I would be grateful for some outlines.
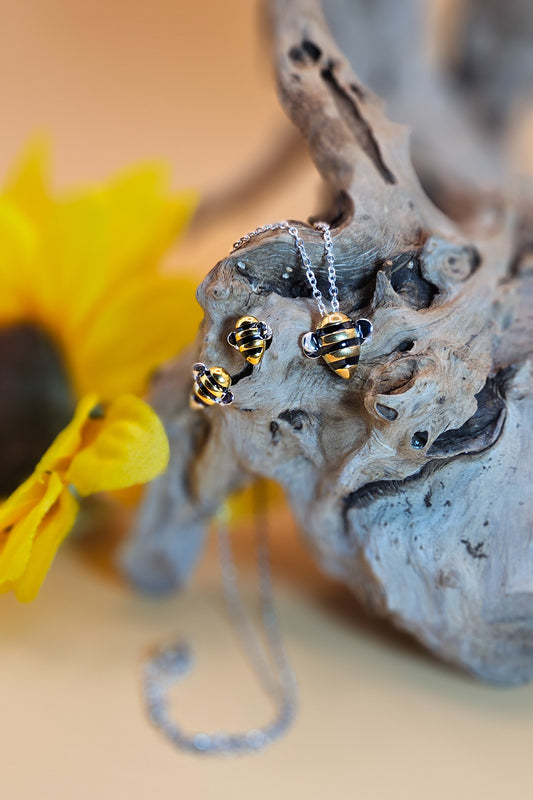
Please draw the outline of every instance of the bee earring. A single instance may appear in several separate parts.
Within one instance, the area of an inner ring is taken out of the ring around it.
[[[196,410],[214,405],[228,405],[232,403],[234,399],[233,393],[230,390],[232,380],[230,375],[224,368],[217,366],[208,369],[205,364],[198,362],[193,367],[194,382],[190,397],[190,407]]]
[[[338,290],[336,284],[336,275],[330,227],[326,222],[316,222],[314,227],[322,232],[327,263],[332,313],[328,313],[313,270],[312,265],[297,227],[284,221],[263,226],[245,235],[234,244],[234,249],[238,249],[249,242],[254,237],[268,231],[285,230],[293,237],[320,313],[321,319],[316,329],[304,335],[302,341],[302,348],[305,355],[313,359],[321,357],[331,370],[344,379],[351,379],[355,373],[359,361],[361,345],[370,340],[373,328],[371,322],[366,319],[351,320],[348,316],[339,311]]]
[[[373,327],[370,321],[366,319],[351,320],[348,316],[339,311],[339,306],[333,250],[330,227],[327,223],[319,222],[314,226],[322,231],[328,271],[332,312],[328,314],[321,293],[318,289],[315,275],[312,269],[310,260],[302,245],[299,249],[302,261],[306,269],[306,274],[322,317],[316,330],[306,333],[302,340],[302,348],[306,356],[313,359],[321,356],[330,369],[344,379],[351,379],[356,371],[360,356],[361,345],[371,338]]]
[[[252,316],[243,316],[237,322],[234,330],[228,335],[227,340],[232,347],[241,353],[248,362],[253,365],[257,365],[261,360],[265,352],[270,346],[272,339],[272,331],[270,327],[267,323],[258,320]]]
[[[198,362],[193,367],[193,373],[194,381],[190,397],[190,407],[196,410],[215,405],[229,405],[234,401],[234,396],[230,389],[232,382],[232,377],[223,367],[217,366],[209,368],[202,362]],[[260,362],[266,349],[270,346],[272,338],[272,332],[270,328],[265,322],[261,322],[252,316],[244,316],[237,321],[235,329],[227,337],[229,344],[241,353],[250,364],[255,365]]]

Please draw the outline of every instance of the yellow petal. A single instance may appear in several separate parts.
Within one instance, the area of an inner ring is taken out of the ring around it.
[[[74,485],[82,496],[96,492],[119,489],[145,482],[154,478],[166,468],[169,455],[169,445],[162,423],[152,409],[140,399],[132,395],[124,395],[113,402],[106,410],[102,419],[90,419],[84,428],[82,448],[74,457],[66,474],[66,480]]]
[[[106,266],[107,233],[107,208],[100,191],[91,190],[61,201],[55,201],[44,226],[39,230],[39,240],[35,259],[38,266],[33,277],[34,283],[34,294],[38,304],[42,324],[69,347],[73,345],[71,334],[73,317],[87,313],[87,308],[91,308],[95,298],[101,290],[101,272]]]
[[[20,321],[26,321],[33,316],[33,304],[31,300],[31,284],[29,266],[34,255],[36,243],[36,234],[29,221],[15,205],[4,197],[0,197],[0,326]]]
[[[100,187],[86,188],[58,199],[51,196],[48,187],[48,152],[43,142],[31,143],[7,184],[0,203],[0,325],[26,321],[37,323],[51,336],[63,356],[76,393],[98,392],[106,401],[124,392],[142,394],[154,369],[181,349],[194,335],[201,315],[194,298],[194,282],[162,277],[156,269],[161,256],[188,223],[198,204],[196,191],[171,192],[167,166],[160,164],[142,165],[119,175]]]
[[[49,172],[50,150],[48,141],[43,138],[34,138],[26,147],[17,161],[4,187],[4,194],[33,222],[41,222],[51,202],[49,186]]]
[[[57,501],[44,518],[40,526],[32,548],[31,555],[23,574],[11,587],[19,601],[30,602],[35,598],[52,563],[60,545],[71,529],[75,521],[79,506],[77,502],[67,487],[64,487]]]
[[[56,473],[32,476],[12,495],[5,502],[0,510],[0,523],[2,532],[7,535],[0,557],[0,584],[17,581],[27,566],[38,529],[46,515],[57,500],[63,487],[62,481]]]
[[[48,217],[38,243],[35,260],[41,267],[31,279],[37,308],[37,319],[52,335],[62,352],[78,394],[96,390],[107,400],[123,392],[143,393],[151,373],[160,363],[173,355],[193,337],[201,315],[195,300],[193,282],[162,277],[157,270],[157,263],[164,251],[188,222],[198,203],[197,193],[190,191],[171,196],[165,170],[160,165],[139,168],[114,180],[102,188],[83,191],[57,202]]]
[[[0,555],[3,550],[9,534],[15,523],[19,521],[21,517],[28,513],[42,498],[45,492],[49,480],[47,476],[41,476],[33,474],[25,481],[4,501],[0,505]]]
[[[180,236],[197,208],[199,197],[195,190],[183,190],[172,195],[170,187],[170,178],[168,166],[162,163],[143,164],[118,175],[105,188],[110,226],[108,257],[109,263],[122,274],[125,270],[132,276],[139,267],[144,271],[147,261],[155,262],[170,242]]]
[[[33,475],[0,506],[0,592],[14,590],[19,600],[28,601],[35,597],[59,546],[73,524],[79,505],[69,492],[67,484],[71,483],[84,495],[108,489],[115,490],[137,485],[153,478],[167,466],[169,453],[168,442],[161,421],[148,405],[133,395],[123,395],[106,408],[98,404],[98,395],[91,394],[81,400],[71,423],[61,432],[37,466]]]
[[[140,275],[154,274],[158,260],[189,219],[198,204],[196,194],[186,192],[173,197],[162,178],[162,167],[139,168],[101,188],[81,191],[56,203],[43,234],[39,262],[53,267],[42,275],[41,292],[48,324],[54,326],[58,306],[63,310],[62,318],[55,327],[63,336],[63,343],[69,348],[72,340],[77,341],[81,333],[96,324],[102,308],[129,281]]]
[[[76,339],[77,344],[70,353],[70,370],[76,388],[81,394],[90,389],[98,392],[103,398],[110,398],[126,392],[145,393],[148,380],[156,367],[173,356],[194,338],[201,318],[201,310],[195,299],[195,284],[190,280],[169,278],[156,275],[128,282],[101,307],[98,317],[88,329],[80,332]]]
[[[54,471],[63,472],[68,469],[72,458],[82,445],[82,438],[84,427],[94,411],[99,408],[99,396],[93,393],[82,398],[78,404],[73,419],[63,431],[59,434],[43,456],[36,468],[37,473]]]

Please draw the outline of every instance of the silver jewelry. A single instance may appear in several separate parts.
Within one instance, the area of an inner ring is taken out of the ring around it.
[[[259,227],[240,238],[233,246],[234,250],[239,249],[257,236],[269,231],[285,230],[293,237],[303,265],[306,271],[306,276],[310,285],[321,315],[326,314],[326,308],[313,271],[311,261],[305,249],[304,243],[296,226],[284,220],[279,222],[267,224]],[[333,264],[331,237],[327,223],[315,223],[315,229],[322,225],[327,228],[329,239],[329,250],[326,241],[326,234],[324,233],[325,248],[328,260],[328,276],[330,284],[330,293],[333,309],[338,310],[337,290],[335,284],[336,276]]]
[[[319,221],[314,224],[315,228],[322,231],[324,242],[324,246],[328,268],[329,293],[333,312],[339,311],[338,292],[336,284],[336,273],[334,265],[334,261],[333,246],[330,227],[328,223]],[[322,315],[326,314],[325,306],[322,301],[322,307],[318,306]]]
[[[276,717],[267,725],[238,733],[214,732],[187,733],[171,718],[167,696],[170,688],[190,670],[192,657],[189,647],[183,642],[160,648],[145,662],[143,673],[143,692],[149,718],[162,734],[181,750],[204,755],[233,755],[257,752],[284,734],[294,718],[297,706],[297,690],[296,681],[285,651],[275,609],[268,546],[268,534],[264,515],[266,506],[262,483],[255,487],[257,561],[262,624],[266,646],[265,648],[256,633],[243,604],[237,584],[237,572],[233,557],[227,520],[218,520],[218,535],[220,562],[226,606],[233,624],[261,683],[278,707]]]
[[[348,316],[339,311],[338,290],[336,284],[336,274],[334,263],[333,245],[330,226],[325,222],[315,222],[314,227],[322,232],[328,272],[329,291],[332,313],[328,314],[322,294],[318,287],[316,278],[312,265],[297,227],[284,220],[260,227],[242,237],[234,245],[234,249],[238,249],[255,237],[268,231],[285,230],[293,237],[320,313],[321,319],[316,329],[305,334],[302,339],[302,348],[305,355],[312,359],[320,357],[336,374],[345,379],[350,379],[355,373],[359,361],[361,345],[370,340],[373,329],[372,323],[366,319],[351,320]]]

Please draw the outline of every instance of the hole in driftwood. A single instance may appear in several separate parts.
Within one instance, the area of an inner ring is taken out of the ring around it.
[[[396,348],[398,352],[407,352],[411,350],[414,346],[415,342],[413,340],[409,339],[405,339],[399,344],[397,348]]]
[[[304,409],[288,409],[278,414],[278,419],[285,421],[291,426],[293,430],[298,432],[302,430],[305,423],[309,421],[309,415]]]
[[[413,434],[411,441],[411,446],[415,449],[423,449],[426,445],[429,437],[427,431],[418,431]]]
[[[427,451],[427,456],[449,456],[472,452],[480,452],[494,443],[502,429],[505,409],[505,394],[506,384],[513,372],[512,367],[501,371],[497,375],[488,379],[483,388],[476,396],[477,408],[475,413],[460,428],[447,430],[438,436]]]
[[[314,62],[318,61],[321,57],[322,53],[321,49],[315,43],[310,40],[305,39],[302,43],[302,48]]]
[[[309,224],[319,221],[327,221],[334,232],[338,232],[350,224],[353,219],[355,209],[353,201],[349,194],[342,189],[331,202],[331,207],[320,213],[309,217]]]
[[[279,423],[275,421],[271,421],[269,428],[271,436],[271,442],[274,446],[278,444],[280,440],[280,433],[279,429],[280,429]]]
[[[288,54],[291,61],[300,66],[309,66],[316,63],[320,58],[322,54],[322,51],[319,46],[309,39],[302,40],[301,46],[296,46],[291,47]]]
[[[375,409],[378,414],[383,418],[387,420],[392,421],[398,417],[398,413],[395,409],[380,403],[376,403]]]
[[[412,306],[417,309],[429,307],[438,291],[437,287],[424,278],[421,272],[420,263],[415,251],[407,251],[393,258],[392,263],[383,265],[383,270],[388,277],[394,290],[400,295]]]
[[[305,59],[304,53],[300,47],[294,46],[290,48],[288,55],[291,60],[296,63],[303,63]]]
[[[443,463],[441,462],[429,462],[422,467],[419,471],[403,479],[380,480],[367,483],[356,490],[350,493],[343,498],[343,518],[346,527],[348,522],[348,514],[351,508],[362,508],[370,506],[373,501],[390,496],[403,491],[412,483],[425,480],[430,475]]]

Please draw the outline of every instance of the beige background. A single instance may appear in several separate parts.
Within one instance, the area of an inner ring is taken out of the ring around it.
[[[191,726],[229,729],[260,724],[270,711],[243,662],[219,609],[215,553],[210,549],[187,593],[158,603],[131,594],[109,569],[109,531],[101,530],[63,549],[37,602],[27,608],[3,597],[0,618],[0,751],[2,755],[1,796],[15,800],[43,800],[187,797],[196,799],[357,797],[366,800],[531,797],[531,743],[533,739],[533,686],[507,691],[484,686],[439,664],[385,625],[367,620],[346,591],[318,575],[286,514],[275,518],[274,555],[277,596],[287,644],[301,688],[301,712],[289,735],[260,757],[204,761],[174,751],[145,721],[139,695],[138,666],[146,647],[179,632],[197,644],[198,668],[174,695],[180,719]],[[165,157],[173,165],[175,185],[196,185],[209,197],[239,182],[253,166],[268,158],[290,131],[273,92],[256,4],[246,0],[205,0],[201,3],[82,0],[4,0],[0,4],[0,94],[2,105],[0,168],[2,174],[25,139],[37,129],[50,131],[55,147],[57,185],[101,178],[141,157]],[[196,231],[174,257],[174,263],[188,264],[201,276],[240,234],[259,223],[290,215],[304,217],[314,209],[317,181],[309,162],[302,158],[285,170],[283,183],[266,183],[263,192]],[[251,604],[254,587],[248,530],[239,531],[240,565]]]

